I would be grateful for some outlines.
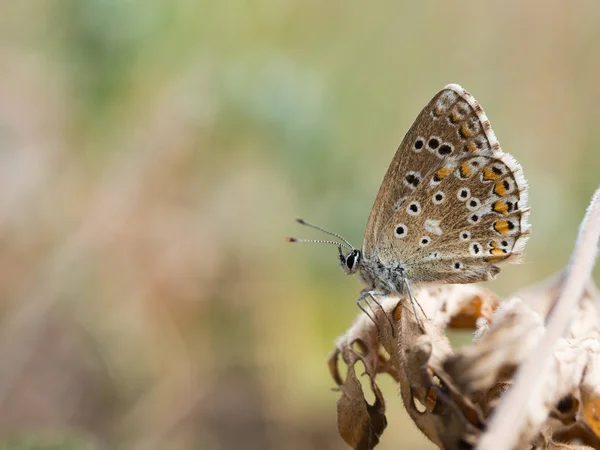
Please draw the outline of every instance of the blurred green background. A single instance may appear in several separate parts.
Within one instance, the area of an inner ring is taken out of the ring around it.
[[[460,83],[482,103],[504,149],[520,160],[530,184],[532,236],[522,265],[509,267],[489,286],[503,296],[548,276],[566,265],[584,209],[600,180],[600,5],[597,1],[461,2],[260,1],[22,0],[3,3],[0,18],[0,384],[0,434],[7,448],[115,448],[138,449],[344,449],[336,428],[336,399],[325,362],[336,336],[343,333],[357,313],[358,280],[346,278],[338,268],[335,248],[285,245],[285,235],[318,236],[293,222],[297,215],[339,232],[359,246],[373,199],[395,149],[421,108],[448,82]],[[379,447],[383,449],[433,449],[406,416],[392,382],[382,379],[390,421]]]

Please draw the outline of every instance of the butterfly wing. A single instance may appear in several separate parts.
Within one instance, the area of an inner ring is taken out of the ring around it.
[[[396,154],[377,198],[367,228],[365,243],[365,256],[375,255],[387,266],[398,264],[404,267],[407,277],[413,281],[441,281],[455,283],[481,281],[494,276],[499,270],[494,264],[518,255],[524,247],[529,231],[527,201],[527,185],[520,165],[510,155],[503,153],[483,109],[471,95],[458,85],[449,85],[437,94],[421,113],[407,134]],[[417,172],[421,178],[413,189],[406,190],[407,175]]]
[[[454,110],[457,122],[468,117],[470,110],[468,105],[454,108],[459,98],[459,93],[450,85],[435,95],[417,117],[398,148],[385,175],[371,211],[364,236],[363,251],[367,258],[374,254],[376,245],[384,226],[408,198],[412,196],[419,185],[429,175],[449,157],[448,150],[452,152],[460,151],[460,140],[456,134],[456,129],[453,123],[447,123],[443,116]],[[447,144],[442,148],[442,142]]]

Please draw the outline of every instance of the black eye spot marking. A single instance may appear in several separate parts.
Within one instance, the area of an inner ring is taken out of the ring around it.
[[[514,223],[510,221],[508,221],[508,228],[509,230],[513,230],[515,227]]]
[[[504,174],[503,173],[502,169],[500,167],[496,166],[492,166],[492,170],[495,174],[500,175]]]
[[[402,238],[406,237],[408,229],[407,229],[406,225],[402,224],[397,224],[395,230],[395,234],[397,238]]]
[[[431,239],[427,236],[423,236],[420,242],[420,246],[423,247],[427,246],[431,241]]]
[[[432,198],[432,202],[437,205],[441,204],[444,200],[445,196],[443,192],[439,191],[435,193]]]
[[[469,231],[462,231],[460,234],[460,239],[464,241],[469,240],[471,236]]]
[[[479,199],[472,197],[467,203],[467,209],[471,211],[475,211],[481,207],[481,203]]]
[[[413,190],[418,186],[421,180],[420,172],[416,172],[412,171],[408,172],[404,179],[404,183],[410,188]]]
[[[421,210],[421,208],[419,202],[413,201],[407,207],[407,211],[409,215],[411,215],[415,216],[420,214]]]
[[[475,256],[479,254],[482,250],[481,245],[478,243],[472,243],[469,247],[470,253]]]
[[[509,184],[508,180],[503,180],[503,185],[506,191],[509,191],[510,189],[510,182]]]
[[[427,259],[438,259],[440,256],[441,255],[437,252],[432,252],[434,253],[430,253],[427,255]]]
[[[502,246],[504,247],[508,246],[508,242],[505,240],[504,239],[501,243]]]
[[[453,268],[456,270],[460,270],[464,268],[462,267],[464,267],[462,263],[457,261],[453,263]]]
[[[434,150],[438,148],[440,144],[440,141],[436,138],[431,138],[428,143],[429,148],[433,149]]]
[[[469,222],[472,223],[477,223],[479,220],[479,216],[476,214],[474,214],[469,217]]]
[[[457,194],[457,198],[462,201],[463,201],[467,200],[470,196],[470,190],[467,188],[462,188],[458,190]]]
[[[452,154],[452,148],[451,146],[447,144],[444,144],[439,147],[438,152],[439,155],[444,156],[449,155],[451,152]]]
[[[419,151],[423,148],[424,144],[424,143],[423,139],[420,138],[416,140],[414,144],[414,150]]]
[[[471,165],[474,167],[479,167],[479,162],[477,160],[473,160],[472,162],[471,160]]]

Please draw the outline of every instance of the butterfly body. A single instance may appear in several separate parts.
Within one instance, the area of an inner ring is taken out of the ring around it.
[[[393,263],[390,265],[385,265],[382,261],[377,258],[369,259],[364,259],[361,252],[355,250],[347,255],[340,255],[340,263],[343,269],[346,273],[351,274],[357,271],[361,280],[368,290],[386,293],[397,292],[403,292],[406,278],[405,268],[399,263]],[[348,257],[353,258],[349,264]]]

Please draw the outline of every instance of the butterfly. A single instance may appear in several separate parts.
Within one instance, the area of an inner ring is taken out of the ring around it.
[[[501,269],[495,264],[516,260],[525,247],[530,231],[527,202],[528,189],[521,165],[511,156],[503,152],[482,108],[472,95],[459,85],[449,84],[436,94],[419,114],[394,155],[375,200],[366,226],[362,250],[357,249],[341,236],[298,218],[300,223],[332,235],[341,241],[287,238],[291,242],[319,242],[337,245],[340,265],[346,274],[358,274],[366,288],[357,303],[370,296],[408,293],[414,308],[410,285],[414,283],[470,283],[493,279]]]

